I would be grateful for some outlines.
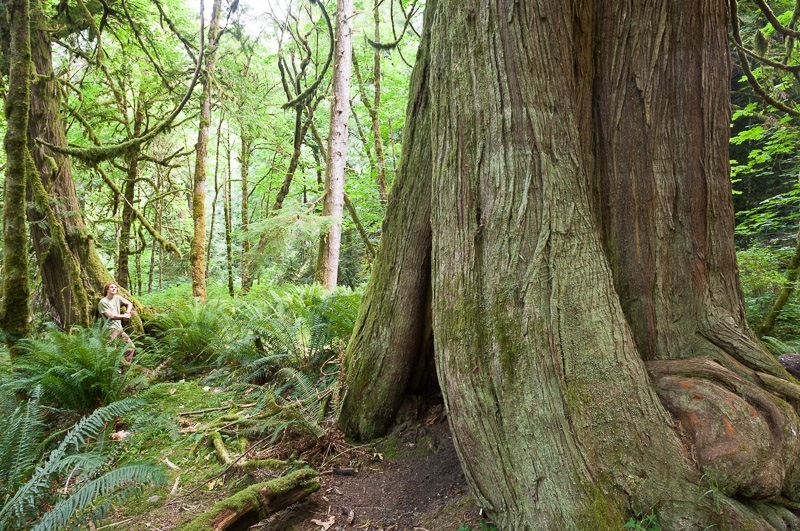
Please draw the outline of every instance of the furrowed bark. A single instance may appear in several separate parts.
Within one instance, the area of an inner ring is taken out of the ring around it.
[[[32,0],[31,5],[31,51],[36,73],[31,89],[31,104],[28,131],[28,140],[37,175],[29,175],[28,196],[35,205],[27,211],[31,235],[41,274],[43,286],[54,320],[64,328],[77,324],[88,326],[93,320],[95,301],[100,298],[103,284],[112,280],[99,258],[81,215],[69,159],[63,155],[35,142],[38,137],[51,145],[67,146],[60,114],[60,108],[52,65],[49,22],[39,0]]]
[[[366,440],[385,434],[403,402],[412,373],[424,350],[426,339],[423,316],[428,315],[428,291],[430,283],[430,195],[431,161],[429,104],[429,56],[426,44],[423,40],[412,77],[407,113],[415,118],[406,122],[403,138],[407,140],[399,166],[397,181],[390,194],[386,217],[383,223],[381,241],[370,280],[364,293],[353,335],[345,354],[343,367],[344,393],[338,422],[341,429],[351,437]],[[430,13],[434,10],[436,2],[429,0],[427,6]]]
[[[502,529],[620,529],[631,515],[655,513],[665,529],[799,527],[800,521],[789,509],[798,507],[797,386],[746,327],[735,261],[727,147],[729,120],[725,5],[714,1],[634,4],[442,0],[428,3],[425,32],[415,76],[425,71],[425,106],[417,105],[421,91],[414,89],[407,122],[426,134],[404,135],[404,158],[424,151],[429,159],[432,309],[436,367],[460,461],[478,500]],[[396,306],[413,299],[397,288],[424,276],[403,261],[403,250],[419,239],[404,213],[419,196],[409,194],[402,203],[390,201],[379,257],[345,361],[345,396],[339,423],[350,435],[366,438],[384,433],[391,421],[396,394],[404,392],[409,341],[394,343],[417,329]],[[422,186],[422,175],[411,175],[402,167],[396,193]],[[393,219],[403,223],[400,237],[391,234]],[[417,327],[425,312],[416,307]]]

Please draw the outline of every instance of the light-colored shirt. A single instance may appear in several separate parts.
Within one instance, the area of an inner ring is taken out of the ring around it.
[[[121,307],[132,304],[122,296],[116,295],[110,300],[106,297],[101,298],[98,304],[98,312],[106,318],[106,323],[109,328],[123,330],[121,320],[117,319],[111,319],[110,316],[120,315],[122,314]]]

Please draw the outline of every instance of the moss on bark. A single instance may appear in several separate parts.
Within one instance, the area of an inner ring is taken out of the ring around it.
[[[318,475],[313,470],[305,468],[269,481],[252,485],[228,498],[215,504],[212,508],[190,522],[179,527],[179,531],[219,531],[228,529],[250,513],[254,513],[261,519],[300,500],[319,489],[319,482],[313,479]]]
[[[30,294],[28,272],[28,236],[25,207],[28,175],[32,170],[27,139],[28,118],[30,106],[30,76],[32,68],[30,41],[30,16],[28,0],[13,0],[7,4],[11,37],[9,54],[10,58],[9,91],[5,104],[7,125],[4,141],[7,163],[4,186],[3,223],[3,263],[2,296],[0,303],[0,325],[7,341],[12,346],[20,338],[28,335],[30,318],[29,304]],[[15,354],[13,347],[10,353]]]
[[[344,393],[339,414],[339,426],[348,436],[365,440],[384,435],[391,426],[412,381],[419,380],[413,373],[416,367],[428,367],[419,358],[431,354],[425,347],[430,334],[430,182],[432,153],[428,104],[429,60],[427,41],[423,39],[412,78],[407,113],[415,119],[407,121],[403,135],[407,143],[402,153],[396,185],[391,192],[382,231],[383,235],[370,281],[365,291],[351,341],[348,345],[343,362]],[[426,8],[430,14],[435,10],[436,1],[429,1]],[[427,15],[423,34],[430,32]]]

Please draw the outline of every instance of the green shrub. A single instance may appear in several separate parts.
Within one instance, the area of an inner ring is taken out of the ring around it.
[[[745,302],[748,322],[752,328],[757,329],[777,298],[785,282],[786,268],[794,249],[775,249],[759,246],[755,246],[737,253],[737,257]],[[800,338],[800,293],[795,292],[789,299],[780,314],[771,335],[783,339]]]
[[[134,492],[135,486],[144,483],[160,483],[165,480],[161,468],[146,464],[131,464],[120,467],[112,467],[113,452],[106,435],[116,418],[142,406],[143,402],[131,399],[125,399],[100,408],[81,419],[68,431],[57,447],[50,451],[45,461],[35,468],[24,483],[17,477],[13,479],[21,486],[5,495],[0,512],[0,529],[64,530],[81,526],[90,520],[97,521],[111,506],[108,502],[120,503],[121,498]],[[25,409],[38,408],[32,400]],[[36,458],[41,459],[43,451]]]
[[[168,313],[155,316],[147,325],[150,335],[144,342],[161,356],[170,360],[169,365],[180,376],[195,374],[207,369],[215,363],[217,358],[226,348],[230,341],[229,332],[233,323],[231,308],[216,301],[210,301],[204,304],[196,302],[185,306],[179,306]]]
[[[51,325],[43,337],[22,339],[18,344],[22,354],[15,359],[13,367],[14,375],[4,383],[4,387],[18,394],[25,394],[39,385],[41,389],[41,398],[43,402],[81,414],[86,413],[98,406],[110,403],[123,397],[128,375],[127,371],[122,370],[124,346],[121,342],[110,345],[107,331],[98,326],[86,329],[76,327],[65,333]]]

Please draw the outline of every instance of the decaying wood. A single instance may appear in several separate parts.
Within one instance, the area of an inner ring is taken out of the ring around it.
[[[278,478],[251,486],[216,504],[209,510],[190,522],[180,527],[180,531],[221,531],[230,529],[237,523],[247,521],[255,523],[269,515],[297,502],[319,489],[320,484],[316,479],[317,473],[308,467]]]
[[[229,453],[225,447],[224,442],[219,432],[215,431],[210,434],[210,438],[214,448],[223,464],[230,465],[232,461]]]

